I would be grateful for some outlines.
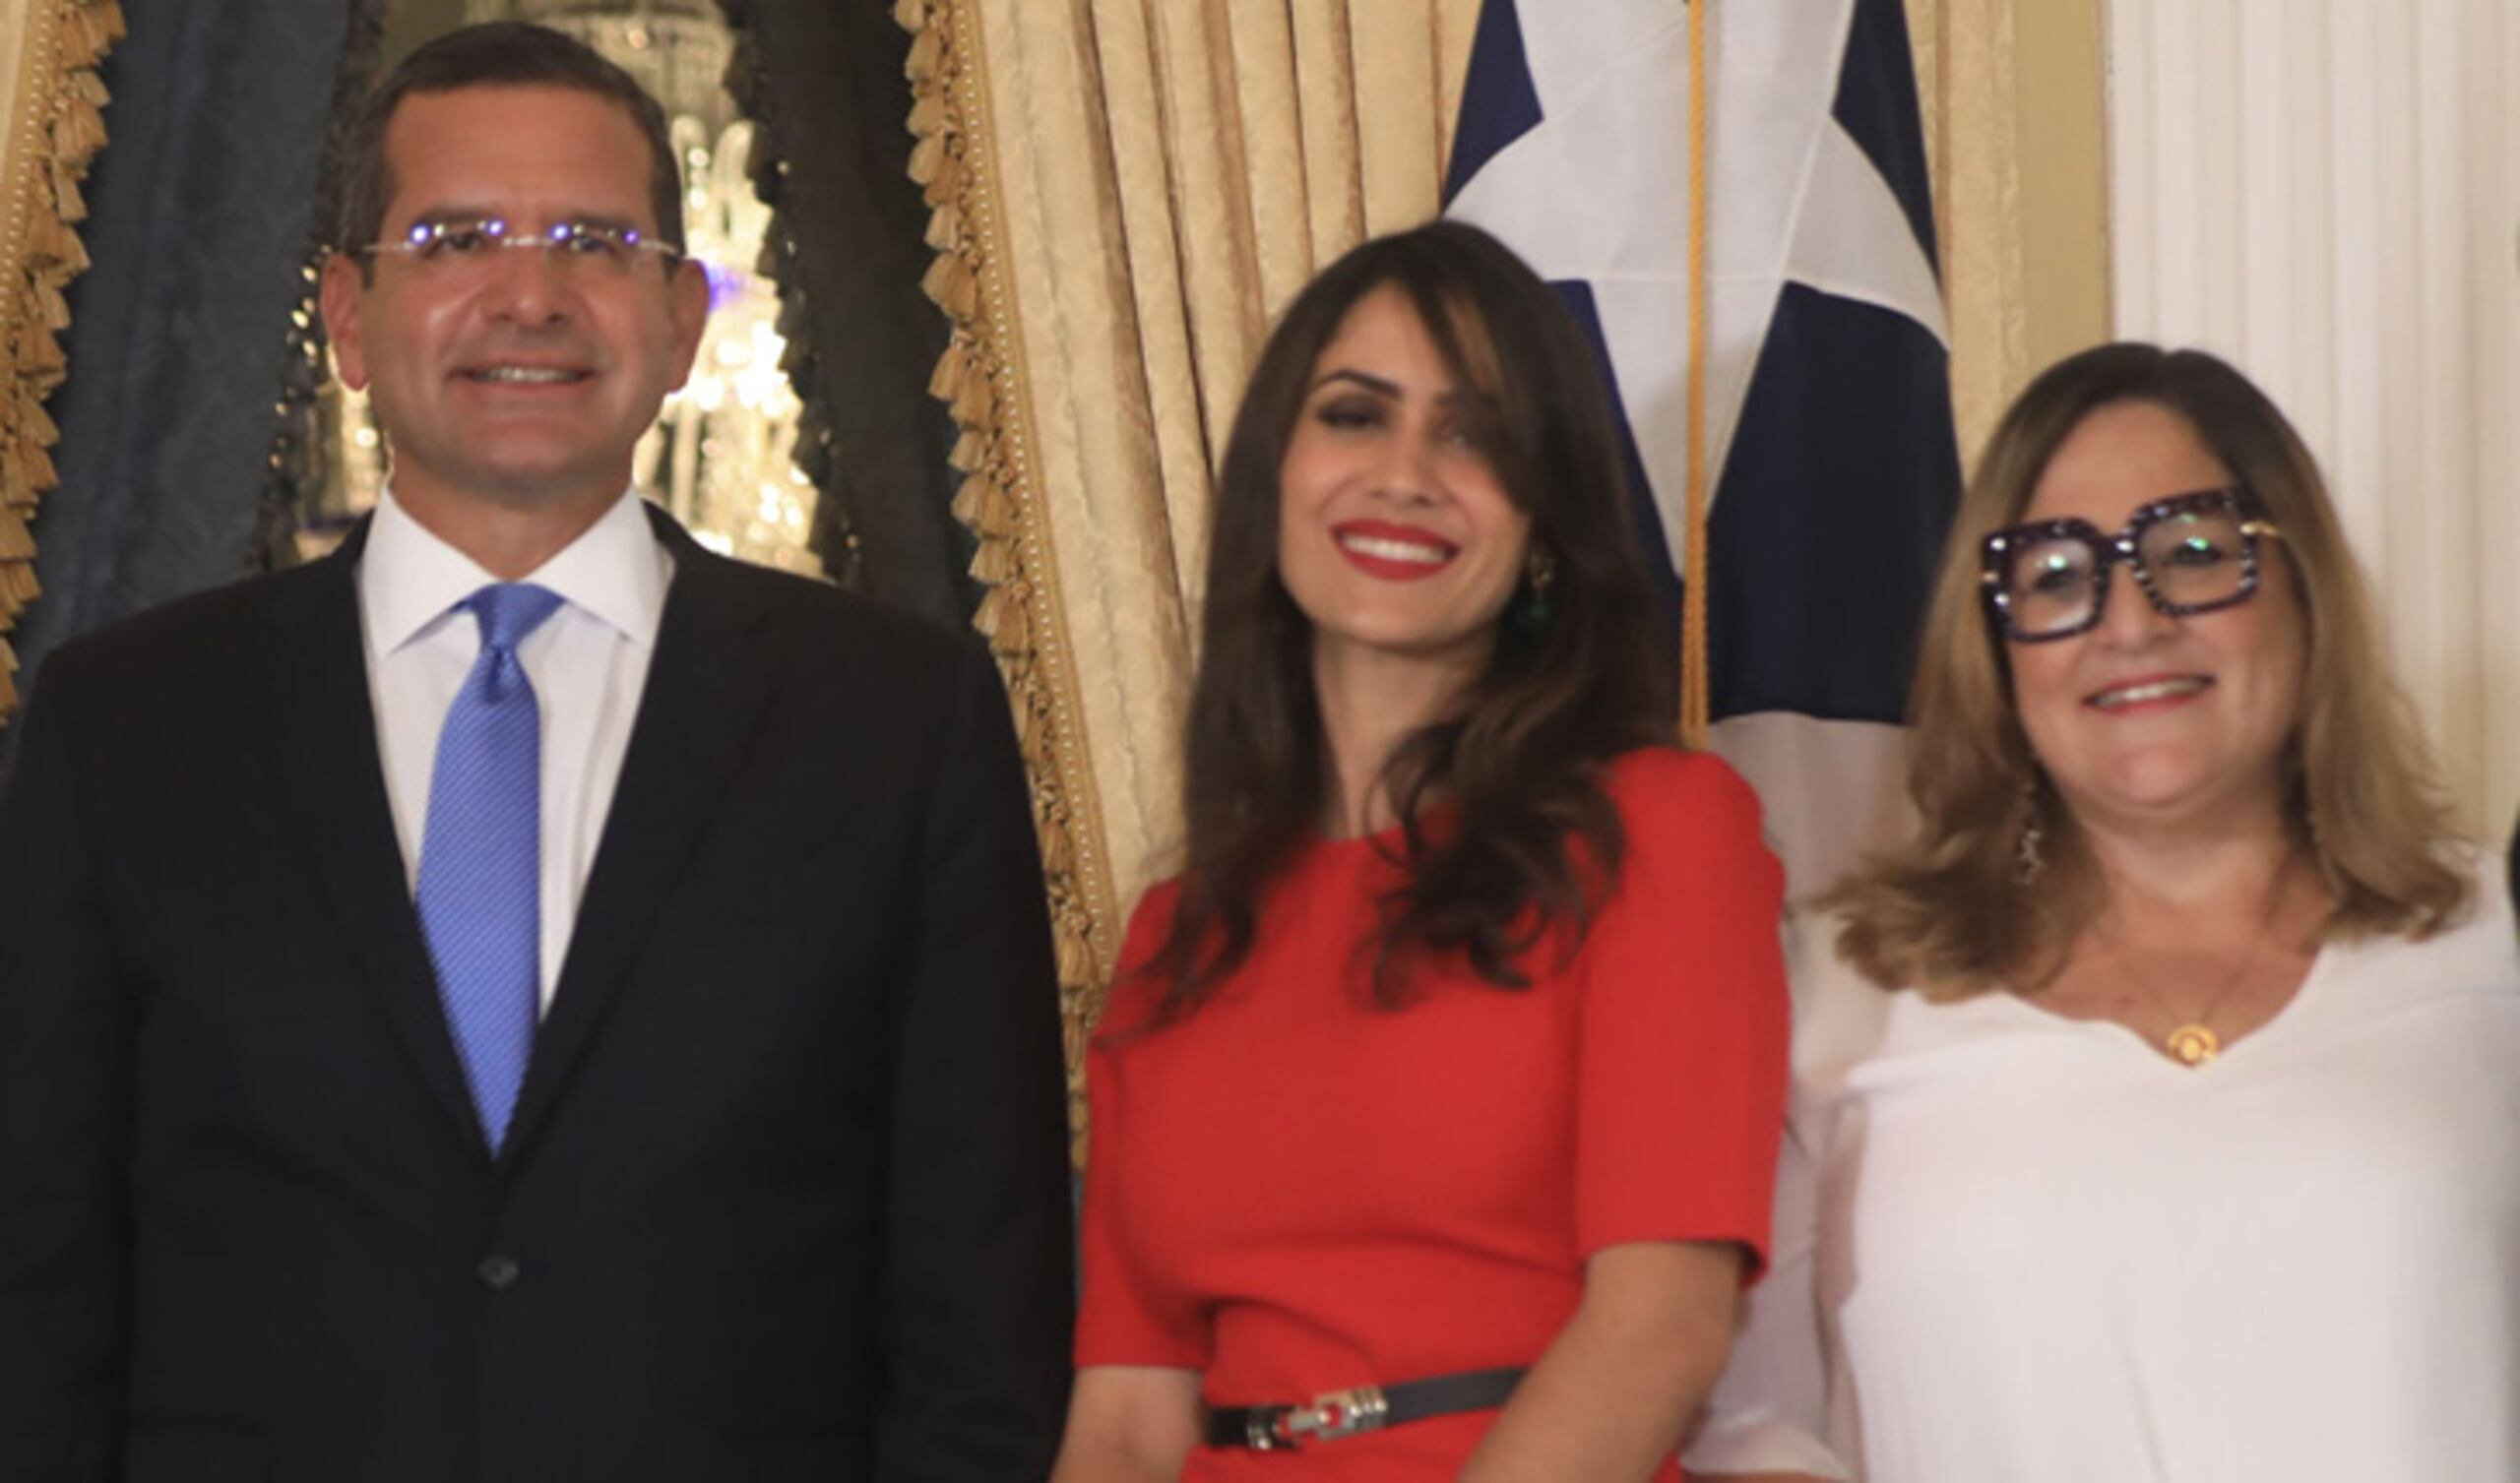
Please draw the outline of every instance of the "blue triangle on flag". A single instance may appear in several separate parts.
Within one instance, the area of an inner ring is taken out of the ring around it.
[[[1620,449],[1623,478],[1644,564],[1666,619],[1664,636],[1676,659],[1682,589],[1681,580],[1670,559],[1671,550],[1631,427],[1623,411],[1625,403],[1591,285],[1581,280],[1555,280],[1548,285],[1557,292],[1589,343],[1608,398]]]
[[[1485,0],[1480,15],[1442,198],[1447,205],[1491,158],[1542,122],[1544,116],[1527,58],[1515,0]]]
[[[1788,283],[1764,342],[1709,521],[1710,710],[1714,717],[1783,711],[1828,719],[1896,722],[1903,718],[1917,636],[1958,493],[1958,457],[1947,388],[1947,354],[1930,331],[1902,314]]]

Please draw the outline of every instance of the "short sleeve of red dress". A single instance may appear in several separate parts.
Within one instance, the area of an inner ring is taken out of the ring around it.
[[[1145,1023],[1154,1007],[1155,993],[1148,976],[1134,971],[1158,950],[1177,899],[1177,886],[1167,882],[1147,892],[1131,917],[1110,998],[1087,1052],[1089,1127],[1093,1144],[1085,1183],[1079,1248],[1082,1291],[1075,1353],[1079,1367],[1100,1364],[1203,1369],[1210,1358],[1211,1336],[1199,1302],[1190,1294],[1147,1281],[1121,1238],[1126,1217],[1117,1207],[1118,1181],[1112,1173],[1126,1162],[1121,1144],[1129,1130],[1121,1058],[1113,1054],[1110,1041]]]
[[[1732,1241],[1749,1253],[1745,1284],[1765,1268],[1776,1152],[1783,1123],[1789,1021],[1781,957],[1782,869],[1762,842],[1756,796],[1731,768],[1712,756],[1653,750],[1621,759],[1610,782],[1628,835],[1618,885],[1584,941],[1576,1037],[1575,1235],[1580,1255],[1639,1240]]]

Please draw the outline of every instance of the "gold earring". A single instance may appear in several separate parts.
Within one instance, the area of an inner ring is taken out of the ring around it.
[[[2035,781],[2024,788],[2024,801],[2029,815],[2017,840],[2014,875],[2016,886],[2027,887],[2034,885],[2044,871],[2044,831],[2041,820]]]

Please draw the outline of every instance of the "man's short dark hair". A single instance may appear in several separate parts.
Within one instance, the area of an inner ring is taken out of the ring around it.
[[[344,141],[339,208],[331,245],[351,252],[379,241],[394,185],[384,144],[391,118],[403,100],[413,93],[439,93],[479,87],[554,87],[582,92],[619,103],[646,137],[652,158],[652,204],[660,238],[680,253],[685,246],[677,164],[662,107],[629,73],[578,39],[548,28],[522,22],[502,21],[468,27],[445,34],[412,51],[364,97]]]

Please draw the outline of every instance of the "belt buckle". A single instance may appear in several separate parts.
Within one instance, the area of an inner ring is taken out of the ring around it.
[[[1295,1447],[1336,1440],[1381,1429],[1388,1421],[1389,1403],[1381,1387],[1368,1385],[1316,1394],[1308,1403],[1289,1408],[1271,1421],[1268,1428],[1273,1441],[1278,1446]]]

